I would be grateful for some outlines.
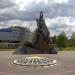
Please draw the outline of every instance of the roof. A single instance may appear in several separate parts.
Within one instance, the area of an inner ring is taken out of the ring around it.
[[[0,32],[12,32],[12,29],[10,28],[2,28],[1,30],[0,28]]]

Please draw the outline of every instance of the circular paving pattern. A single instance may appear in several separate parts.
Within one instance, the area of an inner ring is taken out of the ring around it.
[[[53,66],[51,65],[56,65],[56,60],[54,60],[44,57],[27,57],[23,58],[17,59],[13,61],[13,64],[24,66],[51,66],[49,65]]]

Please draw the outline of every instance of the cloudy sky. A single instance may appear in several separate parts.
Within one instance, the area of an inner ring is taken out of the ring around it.
[[[38,18],[40,10],[41,12],[41,9],[44,13],[45,22],[46,22],[48,28],[51,33],[50,32],[51,36],[52,36],[56,34],[57,36],[63,29],[66,33],[68,37],[69,36],[70,37],[73,31],[74,33],[75,29],[75,0],[0,0],[0,28],[5,27],[17,25],[21,26],[28,27],[33,31],[36,27],[37,26],[36,23],[36,18]]]

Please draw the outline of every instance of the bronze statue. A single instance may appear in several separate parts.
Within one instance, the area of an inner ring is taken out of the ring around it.
[[[43,16],[43,12],[41,10],[39,19],[36,19],[38,29],[37,27],[36,32],[36,39],[37,37],[35,44],[34,43],[34,48],[42,50],[45,50],[49,48],[49,44],[50,40],[49,36],[49,32],[44,20]]]
[[[42,53],[51,53],[54,51],[55,52],[58,53],[55,51],[55,48],[53,46],[52,40],[50,39],[50,34],[48,29],[45,23],[45,21],[43,17],[43,12],[41,10],[39,19],[36,19],[36,22],[37,22],[37,28],[35,32],[35,35],[36,37],[33,37],[33,41],[32,42],[27,42],[24,45],[25,46],[25,49],[22,49],[22,50],[25,50],[26,53],[27,55],[28,53],[35,53],[36,55],[37,53],[41,53],[42,54]],[[34,39],[35,39],[35,40]],[[34,41],[34,42],[33,42]],[[21,49],[21,48],[20,49]],[[23,52],[24,52],[24,51]]]

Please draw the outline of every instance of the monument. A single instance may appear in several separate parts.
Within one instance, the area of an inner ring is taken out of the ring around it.
[[[35,35],[34,33],[35,37],[33,37],[32,42],[27,42],[23,44],[23,47],[18,48],[16,51],[16,53],[25,54],[40,54],[38,53],[42,54],[46,54],[44,53],[48,54],[46,53],[52,53],[56,54],[57,52],[56,47],[55,49],[55,45],[54,47],[52,41],[50,38],[50,34],[47,27],[45,23],[45,21],[43,17],[43,13],[41,10],[40,14],[39,19],[36,19],[37,25],[37,29],[35,31]]]

